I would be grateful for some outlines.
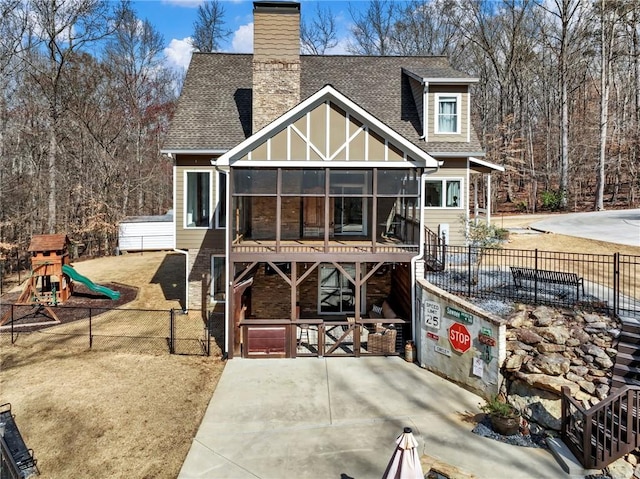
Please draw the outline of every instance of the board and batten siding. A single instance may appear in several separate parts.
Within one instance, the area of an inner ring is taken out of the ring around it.
[[[176,160],[176,165],[174,169],[175,179],[175,192],[174,209],[176,233],[176,248],[190,250],[203,248],[224,250],[226,229],[204,228],[185,228],[184,223],[185,199],[184,195],[185,191],[185,171],[196,171],[211,172],[212,176],[211,194],[213,199],[213,207],[215,212],[216,204],[217,171],[210,165],[211,156],[206,157],[194,155],[179,155]]]
[[[330,102],[324,102],[309,111],[289,125],[274,133],[272,137],[257,146],[240,160],[244,162],[255,161],[339,161],[360,162],[364,167],[368,161],[398,163],[412,160],[411,154],[403,152],[400,146],[386,140],[381,132],[363,123],[357,118]]]
[[[469,121],[469,94],[467,85],[452,85],[448,86],[438,85],[430,85],[428,97],[428,133],[429,141],[440,142],[454,142],[467,141],[470,126]],[[435,131],[437,120],[436,112],[437,110],[437,104],[436,100],[438,96],[447,95],[447,94],[456,95],[460,94],[459,116],[460,114],[460,133],[456,134],[442,134]]]
[[[424,213],[425,226],[434,232],[439,234],[440,225],[447,224],[449,229],[449,244],[454,245],[465,245],[465,239],[463,218],[467,214],[468,208],[469,193],[467,162],[466,158],[459,159],[447,159],[442,167],[436,172],[427,176],[426,181],[443,178],[461,180],[461,190],[460,207],[456,208],[448,208],[444,207],[436,208],[429,208],[425,207],[425,215]]]

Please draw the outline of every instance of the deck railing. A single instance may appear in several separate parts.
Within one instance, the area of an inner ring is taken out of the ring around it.
[[[561,435],[563,441],[586,469],[602,469],[617,459],[634,450],[640,445],[640,419],[639,415],[640,399],[640,386],[625,386],[601,402],[585,410],[580,403],[570,396],[570,390],[567,386],[562,388],[562,424]]]
[[[444,268],[444,262],[446,255],[446,244],[444,236],[442,237],[427,227],[425,227],[425,243],[424,256],[427,269],[434,271],[442,271]]]

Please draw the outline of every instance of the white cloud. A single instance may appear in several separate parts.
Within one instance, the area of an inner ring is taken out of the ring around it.
[[[253,50],[253,22],[243,25],[242,25],[233,33],[233,37],[231,41],[231,52],[238,53],[251,53]]]
[[[339,39],[337,44],[335,47],[327,49],[325,52],[326,55],[346,55],[350,54],[347,48],[349,44],[349,37],[344,37]]]
[[[176,39],[172,39],[169,44],[164,50],[165,55],[169,64],[173,66],[181,67],[185,69],[188,67],[193,49],[191,42],[191,38],[189,37],[180,40]]]

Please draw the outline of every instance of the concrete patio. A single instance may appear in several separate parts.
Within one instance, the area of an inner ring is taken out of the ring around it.
[[[472,434],[482,398],[397,357],[368,357],[366,358],[236,359],[227,364],[180,474],[181,479],[196,478],[240,479],[250,478],[297,479],[309,478],[362,479],[381,477],[394,448],[394,441],[406,425],[412,427],[423,453],[479,479],[504,477],[515,479],[568,477],[547,450],[512,446]]]

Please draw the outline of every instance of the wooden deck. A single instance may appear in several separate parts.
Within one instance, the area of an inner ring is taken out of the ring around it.
[[[237,254],[273,254],[296,255],[314,254],[357,255],[370,255],[374,254],[393,255],[407,255],[414,256],[419,253],[419,244],[403,244],[392,241],[379,241],[375,242],[360,240],[353,241],[341,240],[333,240],[326,242],[319,240],[285,240],[278,242],[274,240],[246,240],[232,245],[232,253]]]

